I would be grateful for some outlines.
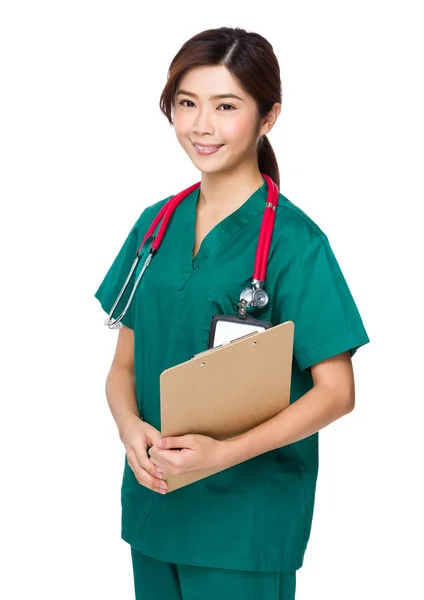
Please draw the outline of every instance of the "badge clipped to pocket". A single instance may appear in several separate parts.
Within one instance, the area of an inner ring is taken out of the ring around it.
[[[216,314],[212,316],[208,344],[208,349],[217,347],[254,332],[262,332],[271,327],[272,323],[265,321],[261,321],[247,314],[244,319],[235,314],[230,315]]]

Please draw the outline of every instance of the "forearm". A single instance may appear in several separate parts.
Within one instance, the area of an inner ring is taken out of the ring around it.
[[[247,432],[224,442],[222,459],[227,466],[232,466],[266,452],[282,447],[300,440],[318,431],[337,419],[351,411],[353,407],[351,398],[341,397],[339,391],[330,387],[315,386],[295,402],[269,420]]]
[[[136,418],[141,419],[137,404],[135,387],[134,372],[130,369],[112,364],[106,380],[106,395],[109,407],[118,429],[120,438],[122,439],[122,433],[128,421]]]

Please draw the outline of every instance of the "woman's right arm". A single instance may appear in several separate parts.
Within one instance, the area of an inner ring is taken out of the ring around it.
[[[153,446],[161,436],[160,432],[142,419],[139,413],[136,396],[134,368],[134,332],[130,327],[122,326],[119,330],[118,340],[112,363],[106,381],[106,395],[109,407],[118,429],[119,436],[126,449],[128,463],[139,483],[155,491],[163,493],[166,488],[166,483],[162,480],[162,476],[151,461],[147,451],[147,447]]]
[[[139,414],[136,397],[134,370],[134,333],[132,329],[123,325],[119,330],[117,345],[111,366],[106,381],[106,395],[109,407],[118,429],[119,435],[122,442],[123,435],[128,424],[141,418]]]

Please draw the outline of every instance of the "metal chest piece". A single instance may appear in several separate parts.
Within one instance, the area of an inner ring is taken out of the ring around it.
[[[253,279],[251,287],[247,287],[241,292],[240,296],[240,300],[238,305],[239,309],[239,314],[244,317],[246,314],[246,306],[254,306],[259,308],[263,308],[267,305],[269,300],[268,295],[265,290],[261,287],[263,283]]]

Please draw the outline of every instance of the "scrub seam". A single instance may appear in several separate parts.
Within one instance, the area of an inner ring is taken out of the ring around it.
[[[302,459],[298,450],[295,444],[290,444],[291,450],[297,457],[298,470],[298,474],[300,482],[301,490],[302,503],[303,507],[302,514],[302,524],[303,532],[302,539],[300,547],[300,552],[304,553],[306,549],[306,545],[308,540],[308,523],[306,509],[305,484],[302,467],[300,466]]]
[[[300,208],[292,204],[288,204],[289,200],[280,192],[280,195],[284,198],[283,203],[279,206],[283,206],[296,214],[304,220],[314,231],[318,233],[319,236],[323,235],[326,237],[323,231],[305,215],[300,212]]]
[[[286,289],[289,289],[291,281],[294,278],[301,263],[301,259],[305,251],[309,245],[317,239],[322,237],[326,238],[325,234],[321,232],[320,234],[314,237],[296,251],[290,260],[288,267],[288,275],[285,280],[283,276],[283,284]],[[285,316],[285,308],[283,305],[282,312],[283,321],[291,320]],[[293,265],[293,271],[292,268],[292,263],[297,263]]]
[[[325,341],[312,347],[296,352],[297,356],[299,356],[316,349],[320,347],[338,340],[340,340],[347,336],[338,336]],[[366,332],[364,327],[361,327],[361,328],[351,331],[346,335],[353,335],[351,334]]]
[[[275,571],[275,567],[279,567],[284,570],[280,572],[289,572],[298,570],[302,566],[303,560],[302,558],[291,562],[268,559],[264,558],[253,559],[237,558],[225,556],[220,553],[219,558],[226,559],[232,565],[235,563],[238,565],[242,564],[245,565],[246,570],[264,570]],[[137,549],[138,551],[148,555],[159,560],[164,560],[171,562],[178,562],[178,560],[168,561],[168,559],[162,555],[161,549],[157,549],[158,552],[151,553],[150,549],[147,551],[137,546],[137,542],[131,541],[129,537],[122,536],[125,541]],[[211,566],[206,564],[202,561],[216,561],[216,556],[208,556],[202,555],[201,557],[197,556],[192,566],[200,565],[201,566]],[[172,552],[178,553],[182,557],[186,556],[190,560],[190,553],[187,553],[180,549],[167,546],[166,549]],[[269,569],[265,569],[261,568],[257,569],[252,568],[252,564],[270,567]],[[218,568],[238,568],[233,566],[227,566]]]

